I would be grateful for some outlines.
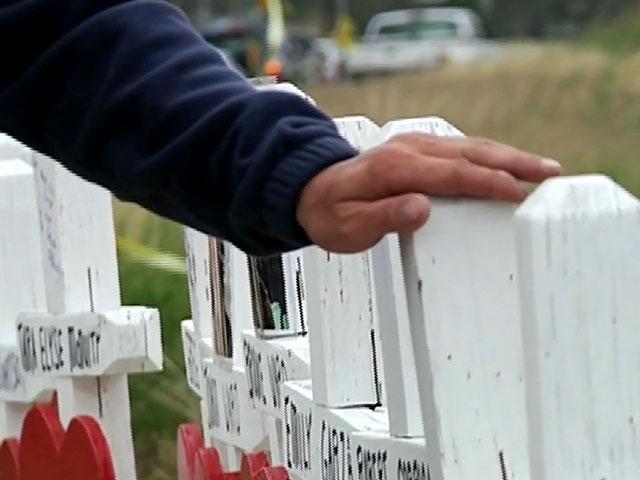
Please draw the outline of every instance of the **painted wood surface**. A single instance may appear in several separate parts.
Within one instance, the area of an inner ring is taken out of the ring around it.
[[[314,406],[311,446],[311,480],[352,480],[354,476],[353,465],[353,458],[356,452],[353,447],[352,436],[355,432],[388,432],[388,419],[387,412],[382,409],[356,408],[330,409],[317,405]]]
[[[322,405],[333,407],[380,404],[383,398],[381,377],[383,373],[378,359],[380,347],[377,343],[375,309],[371,268],[369,254],[344,255],[334,254],[315,247],[306,249],[304,257],[308,299],[307,303],[308,311],[314,400]],[[359,150],[366,148],[371,142],[371,136],[379,130],[374,123],[364,117],[347,117],[335,121],[340,134]],[[351,366],[347,370],[344,365]]]
[[[378,311],[381,354],[385,376],[390,435],[400,437],[424,437],[424,431],[420,406],[415,360],[409,327],[409,318],[405,286],[402,268],[399,239],[397,235],[387,235],[371,252],[372,265]]]
[[[244,332],[245,369],[249,386],[249,395],[258,409],[270,416],[278,419],[282,419],[282,402],[281,387],[283,383],[289,380],[298,380],[309,379],[311,375],[309,343],[308,338],[299,336],[269,340],[265,340],[258,337],[252,332]]]
[[[13,158],[3,161],[0,166],[0,226],[0,282],[0,438],[18,435],[29,404],[36,400],[43,400],[51,396],[53,389],[51,381],[25,377],[15,330],[15,319],[20,311],[45,310],[45,299],[38,221],[32,168],[22,160]],[[11,140],[0,137],[0,158],[5,154],[15,154],[17,149]]]
[[[293,478],[300,480],[311,480],[312,429],[314,422],[314,405],[311,381],[305,381],[289,381],[283,384],[282,388],[283,404],[283,444],[284,464]]]
[[[376,284],[376,301],[380,319],[379,323],[381,354],[384,370],[385,390],[389,397],[385,403],[388,407],[390,420],[390,432],[392,436],[405,437],[419,437],[424,435],[413,349],[410,332],[405,289],[400,254],[398,235],[389,235],[372,250],[372,267]],[[459,130],[444,120],[436,117],[426,117],[393,121],[384,125],[377,134],[370,136],[366,142],[372,147],[382,144],[397,134],[420,132],[440,136],[463,136]]]
[[[368,254],[344,255],[332,254],[316,248],[310,248],[305,253],[305,264],[308,294],[311,365],[315,402],[330,407],[339,407],[359,405],[376,405],[379,401],[374,354],[374,315],[372,301],[372,289],[369,259]]]
[[[368,118],[363,116],[349,116],[335,119],[334,121],[339,132],[342,137],[349,141],[357,150],[362,151],[369,148],[379,133],[380,129],[378,125]]]
[[[430,117],[422,117],[390,121],[380,128],[380,132],[372,140],[372,147],[380,144],[396,135],[414,133],[424,133],[441,137],[461,137],[465,135],[456,127],[442,118],[429,116]]]
[[[524,342],[530,426],[531,478],[581,480],[588,478],[625,480],[636,479],[640,471],[639,443],[640,381],[637,370],[640,347],[638,332],[640,269],[637,250],[640,243],[640,204],[637,199],[610,180],[600,175],[550,180],[543,185],[517,210],[518,249]]]
[[[284,466],[284,458],[283,429],[284,427],[282,418],[277,418],[273,416],[263,414],[263,427],[268,440],[268,452],[272,466]]]
[[[198,335],[192,320],[186,320],[181,323],[182,344],[184,357],[187,384],[196,395],[201,398],[203,397],[203,366],[202,362],[206,355],[203,351],[204,350],[201,344],[202,340]],[[212,352],[212,345],[209,350]]]
[[[239,448],[246,452],[252,452],[264,447],[265,434],[261,415],[259,411],[254,408],[249,396],[247,379],[243,369],[238,367],[233,367],[227,359],[209,358],[203,360],[204,414],[204,433],[220,441]]]
[[[63,315],[115,311],[121,307],[110,193],[84,181],[45,156],[34,155],[35,183],[40,225],[45,287],[48,314]],[[109,441],[118,478],[136,479],[130,417],[127,375],[118,375],[76,378],[60,377],[57,382],[60,415],[63,426],[67,426],[72,418],[79,415],[88,415],[99,420]],[[161,345],[151,347],[154,352],[161,351]]]
[[[526,417],[522,344],[520,328],[515,246],[514,207],[499,202],[460,200],[434,200],[430,222],[413,235],[402,238],[402,250],[411,329],[418,374],[418,382],[431,479],[464,480],[477,477],[503,479],[527,478],[529,470],[526,436]]]
[[[8,135],[0,133],[0,161],[20,159],[31,165],[32,163],[32,150]]]
[[[124,307],[118,310],[101,313],[96,312],[63,314],[23,313],[17,317],[17,330],[23,367],[26,374],[53,378],[64,377],[82,377],[158,371],[162,369],[162,359],[160,323],[158,310],[142,307]]]
[[[426,460],[426,444],[424,438],[399,438],[383,433],[364,432],[360,433],[356,432],[351,436],[352,448],[352,467],[354,480],[427,480],[431,478],[430,468]]]
[[[52,314],[117,310],[120,306],[120,293],[118,279],[114,227],[111,208],[111,198],[108,192],[79,178],[52,160],[42,155],[36,155],[35,170],[37,200],[41,233],[41,244],[44,260],[44,274],[48,312]]]
[[[202,338],[213,338],[213,332],[211,276],[210,255],[210,240],[208,236],[189,227],[184,227],[184,233],[185,251],[188,269],[189,292],[191,311],[191,321],[197,337]]]

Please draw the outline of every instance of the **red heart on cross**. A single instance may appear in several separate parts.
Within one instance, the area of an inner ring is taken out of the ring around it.
[[[65,435],[59,458],[59,463],[62,479],[111,480],[116,480],[109,447],[106,439],[100,426],[96,420],[89,416],[78,416],[71,421]]]
[[[55,404],[48,403],[34,406],[27,414],[23,423],[19,452],[19,460],[20,480],[40,480],[44,479],[55,480],[64,480],[61,476],[58,461],[59,452],[64,438],[64,430],[60,422]]]
[[[19,480],[18,474],[19,472],[19,440],[12,438],[4,441],[0,449],[0,480]]]

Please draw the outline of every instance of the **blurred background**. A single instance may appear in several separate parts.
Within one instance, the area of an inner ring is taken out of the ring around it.
[[[296,83],[316,100],[320,108],[335,116],[362,114],[381,124],[397,118],[437,115],[445,118],[470,135],[490,137],[561,161],[569,173],[605,172],[634,193],[640,196],[640,168],[637,159],[640,141],[640,0],[462,0],[457,2],[381,0],[175,0],[208,42],[222,49],[231,64],[248,76],[273,75]],[[187,282],[184,266],[181,228],[131,205],[116,203],[116,223],[124,303],[160,306],[165,350],[165,372],[132,377],[133,418],[140,479],[147,480],[175,479],[175,437],[178,423],[198,420],[199,406],[185,381],[178,322],[189,317]]]

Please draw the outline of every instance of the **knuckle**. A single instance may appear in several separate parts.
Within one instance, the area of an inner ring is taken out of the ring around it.
[[[497,145],[497,143],[490,139],[483,137],[471,137],[470,139],[472,144],[473,143],[477,146],[485,146],[483,147],[493,146]]]
[[[391,144],[389,144],[380,150],[373,158],[369,165],[370,172],[373,177],[377,179],[386,177],[391,172],[403,163],[403,158],[407,156],[408,152],[404,148]]]
[[[395,135],[390,139],[390,143],[406,144],[408,143],[410,144],[416,141],[416,134],[412,132],[408,132],[406,133],[400,133]]]
[[[451,188],[457,192],[461,191],[463,176],[463,169],[462,165],[458,163],[450,162],[443,168],[442,175],[442,181],[446,183]]]
[[[334,210],[334,218],[336,219],[334,227],[335,231],[340,237],[349,238],[353,236],[356,232],[356,216],[354,210],[344,205],[339,205]]]

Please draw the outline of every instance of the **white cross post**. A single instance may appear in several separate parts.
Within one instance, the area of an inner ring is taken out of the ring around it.
[[[160,370],[162,363],[159,316],[157,310],[140,307],[121,308],[111,201],[111,197],[108,192],[75,176],[49,158],[37,154],[34,165],[43,257],[47,313],[26,313],[19,316],[16,325],[21,346],[32,345],[33,349],[22,349],[23,365],[28,375],[56,378],[61,421],[65,427],[75,415],[86,414],[98,419],[109,442],[117,477],[123,479],[136,479],[131,429],[127,373]]]
[[[420,409],[415,362],[409,329],[408,311],[401,259],[399,240],[397,235],[389,235],[372,250],[372,261],[375,283],[380,327],[381,347],[385,376],[390,427],[389,433],[393,437],[423,437],[424,433]],[[446,121],[436,117],[426,117],[393,121],[383,126],[378,134],[372,138],[372,147],[379,145],[400,134],[416,132],[442,136],[462,136],[462,133]]]
[[[427,458],[415,360],[409,325],[409,314],[400,246],[398,235],[393,234],[385,237],[371,252],[373,274],[375,286],[381,346],[387,396],[386,404],[389,418],[389,432],[355,432],[351,439],[353,476],[359,480],[377,480],[381,479],[398,480],[409,478],[428,479],[431,474]],[[444,120],[434,117],[392,121],[383,126],[378,134],[372,138],[371,148],[377,146],[402,133],[420,132],[440,136],[462,136],[461,132]]]
[[[638,372],[640,345],[638,338],[640,303],[640,262],[637,255],[640,242],[640,201],[605,176],[591,175],[548,180],[517,211],[518,250],[528,405],[531,471],[523,474],[525,478],[544,480],[582,480],[586,478],[626,480],[637,479],[640,471],[638,426],[640,422],[640,376]]]
[[[382,373],[378,358],[379,354],[375,330],[375,309],[369,253],[354,255],[338,255],[326,252],[318,248],[305,249],[305,276],[307,287],[307,305],[309,324],[314,402],[329,407],[342,407],[379,404],[383,401],[380,377]],[[371,135],[377,131],[377,126],[363,116],[335,120],[342,135],[359,150],[367,146]]]
[[[529,472],[523,362],[518,302],[514,207],[500,202],[435,199],[427,226],[401,240],[404,274],[425,437],[427,467],[432,480],[464,480],[470,478],[493,478],[497,479],[528,478]]]
[[[47,382],[25,377],[20,356],[20,349],[16,338],[15,321],[19,313],[26,310],[45,310],[45,300],[38,224],[32,168],[22,160],[14,158],[0,160],[0,380],[0,439],[19,436],[25,414],[34,401],[42,401],[50,399],[54,389]]]
[[[182,322],[183,345],[189,385],[200,398],[205,446],[218,448],[221,452],[223,465],[228,469],[239,469],[240,450],[253,450],[259,447],[264,439],[261,416],[254,407],[250,398],[247,376],[244,369],[245,359],[241,332],[253,328],[247,260],[246,255],[227,242],[221,242],[190,228],[185,228],[185,241],[189,273],[189,288],[193,319]],[[225,356],[215,350],[228,341],[224,338],[222,325],[216,325],[216,317],[223,310],[227,313],[231,325],[230,342],[231,356]],[[224,249],[224,254],[219,258],[217,248],[212,249],[212,241]],[[222,279],[217,275],[222,271]]]

